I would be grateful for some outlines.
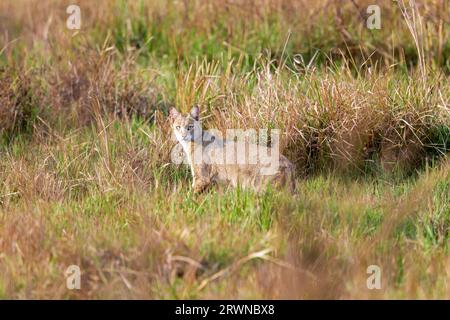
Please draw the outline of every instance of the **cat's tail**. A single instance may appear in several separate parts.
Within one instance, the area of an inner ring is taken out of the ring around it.
[[[292,193],[297,193],[298,188],[297,187],[297,182],[295,178],[295,171],[294,169],[290,177],[290,189]]]

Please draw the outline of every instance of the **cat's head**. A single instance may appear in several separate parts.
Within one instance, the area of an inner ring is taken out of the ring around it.
[[[202,137],[202,131],[201,124],[199,120],[200,110],[198,106],[194,106],[191,110],[189,114],[183,114],[179,112],[173,107],[170,110],[170,118],[172,126],[173,131],[176,137],[179,142],[187,142],[200,141]]]

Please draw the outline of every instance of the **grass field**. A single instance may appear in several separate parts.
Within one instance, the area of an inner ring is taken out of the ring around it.
[[[448,1],[373,1],[381,7],[381,29],[368,30],[366,8],[372,1],[241,0],[175,1],[77,1],[82,16],[80,31],[66,28],[68,1],[4,0],[0,2],[0,298],[5,299],[191,299],[255,299],[450,298],[450,164],[448,160],[450,112],[450,9]],[[258,194],[248,190],[219,187],[199,195],[193,195],[189,168],[171,163],[170,153],[175,144],[167,117],[171,105],[185,112],[199,103],[205,128],[281,129],[281,151],[297,166],[297,190],[295,194],[270,189]],[[81,290],[67,289],[65,271],[72,264],[81,269]],[[368,290],[367,283],[369,265],[381,267],[381,289]]]

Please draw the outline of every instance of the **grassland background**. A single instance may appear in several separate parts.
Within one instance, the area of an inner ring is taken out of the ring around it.
[[[231,0],[187,1],[79,1],[82,23],[80,31],[66,29],[68,1],[2,0],[0,10],[0,298],[314,298],[450,298],[450,258],[448,244],[450,235],[449,178],[450,24],[449,1],[442,0],[406,2],[382,1]],[[187,112],[194,103],[201,104],[206,128],[280,128],[282,152],[296,164],[298,191],[295,195],[269,190],[261,194],[239,189],[216,188],[202,195],[192,195],[188,168],[170,163],[170,152],[174,144],[166,116],[171,105]],[[81,290],[67,290],[64,272],[69,265],[79,265],[82,272]],[[367,266],[378,265],[382,271],[382,290],[367,290]],[[381,6],[381,30],[365,28],[369,3]]]

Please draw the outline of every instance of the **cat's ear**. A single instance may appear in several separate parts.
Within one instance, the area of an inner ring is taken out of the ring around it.
[[[197,105],[193,107],[190,112],[190,116],[195,120],[197,121],[199,120],[200,110],[200,109]]]
[[[169,117],[172,122],[179,116],[179,112],[175,109],[177,108],[171,107],[169,111]]]

